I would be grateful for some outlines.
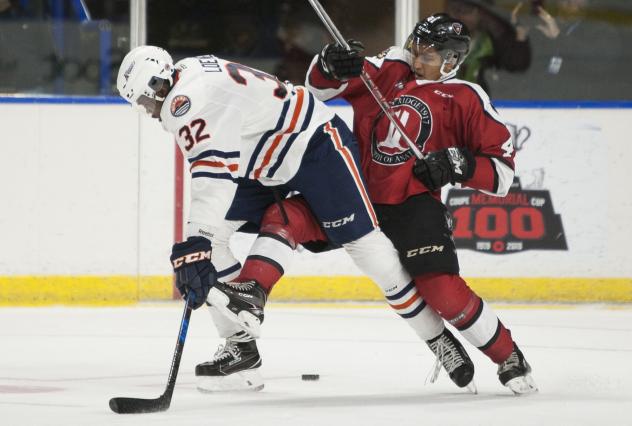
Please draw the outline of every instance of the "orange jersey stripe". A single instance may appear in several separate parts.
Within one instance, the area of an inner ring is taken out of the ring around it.
[[[325,131],[331,135],[336,148],[343,156],[347,165],[351,170],[356,184],[359,189],[366,208],[369,213],[374,226],[378,227],[378,221],[361,178],[352,156],[346,147],[343,146],[338,132],[336,128],[331,126],[331,122],[327,122],[325,126]]]
[[[283,132],[277,135],[273,141],[273,142],[267,151],[261,164],[260,167],[255,170],[254,175],[255,179],[259,178],[261,174],[263,169],[268,165],[272,157],[274,150],[276,149],[284,135],[292,132],[295,127],[301,112],[303,103],[304,93],[303,89],[297,87],[297,93],[298,97],[293,114],[289,127]]]
[[[413,303],[420,298],[420,294],[419,293],[415,293],[409,300],[401,304],[395,305],[391,304],[392,308],[397,310],[399,309],[403,309],[408,307]]]
[[[201,166],[217,167],[222,168],[226,168],[232,172],[234,172],[238,170],[238,164],[227,164],[217,161],[212,161],[200,160],[195,162],[191,165],[190,170],[191,170],[196,167]]]

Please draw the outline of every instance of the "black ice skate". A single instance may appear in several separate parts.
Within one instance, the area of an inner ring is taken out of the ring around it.
[[[498,376],[501,383],[512,390],[515,394],[519,395],[533,393],[538,391],[537,387],[530,374],[531,368],[520,350],[514,342],[514,349],[508,359],[499,365],[498,370]]]
[[[466,387],[473,393],[477,393],[476,387],[473,381],[474,371],[474,366],[464,347],[446,327],[440,335],[426,342],[437,358],[434,370],[430,379],[431,383],[435,382],[442,366],[448,373],[451,380],[459,387]]]
[[[198,390],[205,392],[210,392],[244,390],[250,390],[257,391],[263,389],[264,385],[258,370],[262,363],[255,340],[245,332],[241,331],[227,338],[224,345],[220,345],[212,360],[196,365],[195,374],[198,378]]]
[[[223,315],[238,325],[254,338],[260,337],[260,327],[264,317],[263,309],[266,302],[267,294],[255,280],[243,282],[230,282],[224,283],[218,282],[211,288],[207,300],[213,306]]]

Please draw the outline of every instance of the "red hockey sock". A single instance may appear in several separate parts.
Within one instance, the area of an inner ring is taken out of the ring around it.
[[[248,257],[243,266],[238,277],[233,281],[240,282],[255,280],[267,291],[265,292],[269,294],[273,287],[279,280],[283,274],[283,270],[279,270],[278,265],[275,265],[267,259],[263,259]]]
[[[497,364],[507,360],[513,349],[513,342],[510,332],[504,326],[490,307],[475,293],[471,290],[459,275],[443,273],[430,273],[415,277],[415,284],[419,292],[428,305],[459,330],[464,337]]]

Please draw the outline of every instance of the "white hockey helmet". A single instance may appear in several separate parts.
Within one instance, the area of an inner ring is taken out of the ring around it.
[[[130,51],[123,60],[119,69],[117,80],[117,88],[121,96],[138,109],[151,114],[146,105],[163,101],[166,93],[162,94],[167,83],[169,89],[173,84],[173,77],[174,67],[172,58],[166,50],[155,46],[139,46]]]

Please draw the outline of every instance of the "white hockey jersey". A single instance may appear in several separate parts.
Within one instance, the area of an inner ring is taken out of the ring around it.
[[[175,85],[165,100],[160,114],[163,128],[175,135],[177,142],[189,163],[192,179],[188,235],[214,234],[213,229],[220,227],[235,195],[238,178],[257,180],[264,185],[273,186],[288,182],[297,172],[309,140],[317,127],[333,118],[335,114],[303,87],[280,82],[276,77],[240,64],[208,55],[188,58],[176,63],[177,74]]]

